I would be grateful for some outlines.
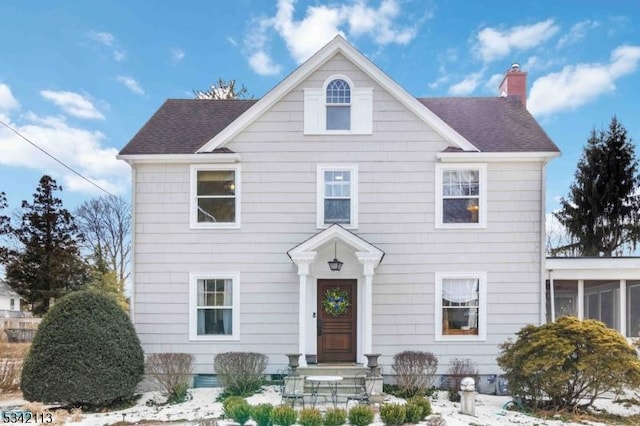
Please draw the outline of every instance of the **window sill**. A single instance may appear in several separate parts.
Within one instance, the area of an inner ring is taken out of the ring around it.
[[[486,223],[436,223],[435,226],[436,229],[445,229],[443,230],[450,229],[486,229],[487,227]]]
[[[210,335],[204,336],[193,336],[193,335],[189,337],[189,341],[202,341],[206,342],[225,341],[238,341],[240,340],[239,336],[212,336],[214,335],[208,336]]]
[[[240,223],[190,223],[190,229],[204,230],[209,229],[240,229]]]

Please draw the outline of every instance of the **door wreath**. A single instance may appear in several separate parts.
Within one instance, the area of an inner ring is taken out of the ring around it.
[[[335,288],[326,290],[322,302],[323,307],[326,313],[332,316],[338,316],[343,314],[346,312],[350,305],[348,293],[344,289],[338,288]]]

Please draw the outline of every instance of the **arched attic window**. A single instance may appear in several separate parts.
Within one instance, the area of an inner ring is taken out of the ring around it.
[[[326,130],[351,130],[351,87],[344,79],[334,79],[327,85],[326,92]]]

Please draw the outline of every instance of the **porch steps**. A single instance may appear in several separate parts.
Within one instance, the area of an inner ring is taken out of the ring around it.
[[[355,381],[355,376],[364,373],[369,373],[369,368],[356,364],[321,364],[319,365],[309,365],[306,367],[301,367],[297,368],[297,373],[302,376],[339,376],[344,379],[337,383],[338,400],[340,404],[346,402],[346,395],[354,395],[358,390]],[[318,387],[318,395],[331,395],[331,386],[327,383],[320,383]],[[305,381],[304,393],[311,393],[311,383]]]

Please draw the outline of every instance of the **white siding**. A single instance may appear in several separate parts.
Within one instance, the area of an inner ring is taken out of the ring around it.
[[[211,373],[213,355],[225,351],[259,351],[271,357],[271,372],[286,365],[285,353],[298,352],[298,274],[286,252],[319,231],[316,227],[316,168],[319,163],[358,164],[359,196],[359,223],[355,233],[386,252],[373,281],[373,351],[382,353],[385,374],[395,352],[412,349],[432,351],[439,357],[443,372],[452,357],[474,357],[483,374],[496,373],[497,346],[524,325],[539,321],[541,186],[542,164],[529,162],[488,163],[487,229],[435,229],[435,156],[449,145],[442,138],[341,56],[329,62],[226,145],[242,157],[242,225],[240,229],[197,230],[189,228],[189,165],[141,164],[136,166],[135,324],[146,352],[190,352],[196,354],[196,373]],[[330,74],[348,74],[356,86],[373,87],[373,135],[303,136],[303,89],[319,87]],[[487,275],[487,338],[485,342],[434,342],[434,288],[435,272],[484,271]],[[240,340],[236,342],[188,342],[188,288],[190,272],[234,271],[241,274],[240,317]]]

